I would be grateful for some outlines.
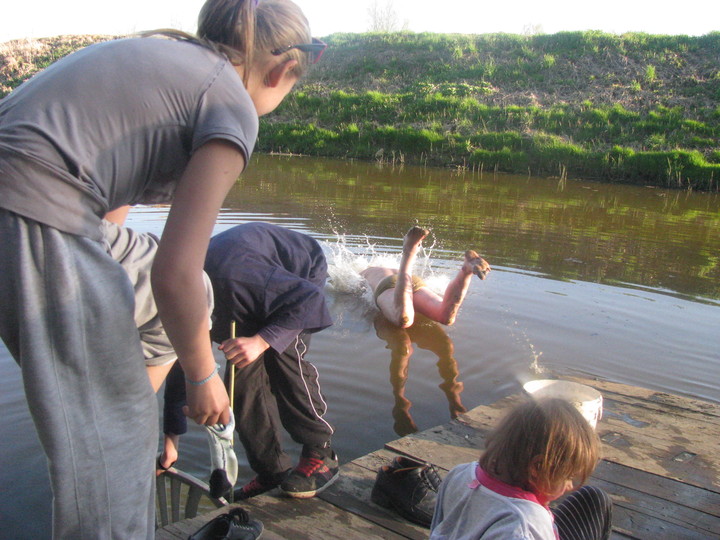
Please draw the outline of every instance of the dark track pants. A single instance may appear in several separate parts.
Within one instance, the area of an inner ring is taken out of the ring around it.
[[[259,359],[245,367],[235,370],[234,412],[237,432],[245,450],[251,468],[261,477],[282,472],[293,467],[293,463],[282,447],[282,427],[288,432],[294,441],[300,444],[321,446],[330,440],[334,429],[322,418],[328,408],[321,394],[316,367],[304,359],[311,335],[302,333],[282,354],[269,349]],[[225,379],[228,389],[231,370],[229,365]]]

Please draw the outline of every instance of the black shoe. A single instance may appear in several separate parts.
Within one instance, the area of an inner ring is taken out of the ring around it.
[[[371,495],[372,502],[386,508],[392,509],[408,520],[421,526],[429,528],[431,523],[437,496],[437,490],[441,481],[437,471],[432,465],[402,456],[394,459],[391,465],[381,467],[378,471]]]
[[[264,527],[261,521],[250,518],[248,512],[241,508],[234,508],[228,513],[222,514],[210,521],[187,539],[190,540],[255,540],[261,537]]]
[[[291,471],[291,468],[283,472],[266,476],[257,476],[245,485],[234,490],[233,495],[235,502],[253,497],[269,491],[279,486],[283,480],[287,478]]]
[[[337,456],[334,451],[327,449],[327,455],[321,454],[315,450],[304,448],[298,465],[291,471],[289,476],[280,484],[281,491],[287,496],[295,498],[308,498],[313,497],[331,485],[339,475],[339,464]]]

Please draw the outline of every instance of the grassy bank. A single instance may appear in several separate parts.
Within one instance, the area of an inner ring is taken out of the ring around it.
[[[591,31],[536,36],[415,34],[336,34],[325,38],[330,45],[323,59],[273,115],[263,118],[259,150],[458,167],[547,176],[578,177],[608,181],[717,191],[720,185],[720,65],[720,32],[700,37],[631,34],[619,36]],[[0,91],[6,92],[33,72],[26,65],[41,67],[75,47],[100,38],[89,36],[70,41],[57,38],[25,63],[26,69],[11,70],[0,55]]]
[[[718,190],[720,175],[720,68],[715,60],[720,56],[720,32],[703,37],[632,35],[616,36],[593,31],[531,36],[503,35],[379,34],[329,35],[329,47],[323,60],[275,114],[265,119],[260,149],[364,159],[378,159],[539,175],[553,175],[673,187]]]

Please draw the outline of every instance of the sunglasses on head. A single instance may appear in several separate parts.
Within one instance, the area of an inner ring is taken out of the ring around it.
[[[277,56],[281,55],[293,49],[297,49],[310,54],[311,63],[315,64],[319,61],[328,45],[317,38],[312,38],[312,43],[290,45],[276,49],[271,51],[271,54]]]

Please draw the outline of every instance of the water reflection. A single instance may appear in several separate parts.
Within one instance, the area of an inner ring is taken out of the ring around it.
[[[602,283],[639,285],[695,298],[720,299],[720,202],[719,195],[575,181],[561,182],[548,179],[410,167],[393,167],[336,160],[258,155],[226,201],[226,206],[245,212],[269,212],[308,216],[308,227],[330,236],[335,232],[367,235],[372,239],[398,238],[408,223],[417,222],[432,229],[439,241],[436,250],[459,251],[470,245],[477,246],[492,264],[531,270],[556,279],[573,279]]]
[[[390,350],[390,381],[393,391],[394,403],[392,414],[394,421],[393,429],[398,435],[402,436],[419,431],[410,413],[412,402],[405,396],[405,389],[411,357],[414,351],[413,344],[422,349],[432,352],[438,359],[437,364],[438,374],[441,381],[438,387],[444,392],[449,406],[450,418],[454,419],[460,414],[467,411],[461,401],[461,394],[464,388],[463,383],[457,380],[459,375],[458,365],[454,355],[454,345],[447,333],[438,323],[418,314],[413,325],[404,329],[393,324],[379,312],[374,319],[374,326],[377,337],[386,342],[386,348]]]

